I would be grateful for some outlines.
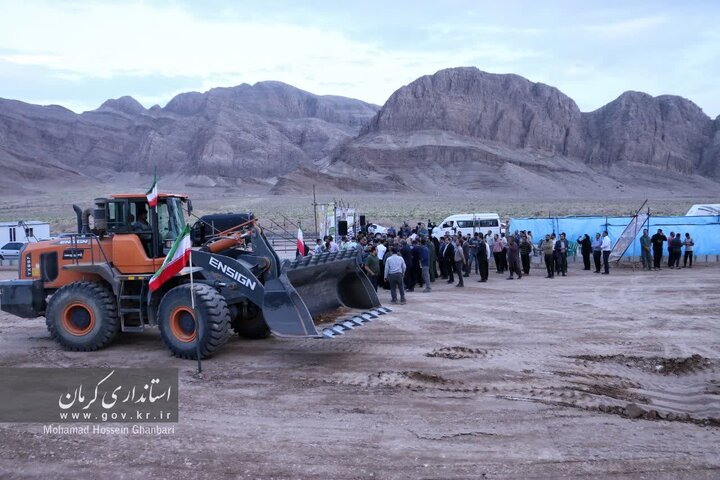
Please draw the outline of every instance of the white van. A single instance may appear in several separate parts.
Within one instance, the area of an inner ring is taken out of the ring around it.
[[[432,236],[439,239],[447,234],[452,236],[459,233],[472,235],[477,232],[485,234],[489,231],[493,234],[500,234],[501,230],[500,218],[497,213],[472,213],[468,214],[458,214],[450,216],[433,229]]]

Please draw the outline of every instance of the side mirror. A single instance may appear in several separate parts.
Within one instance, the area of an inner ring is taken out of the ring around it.
[[[191,215],[193,210],[192,201],[193,200],[189,199],[187,201],[187,211],[188,215]]]

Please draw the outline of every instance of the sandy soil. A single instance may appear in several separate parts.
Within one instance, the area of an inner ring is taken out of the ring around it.
[[[63,352],[50,339],[42,319],[24,320],[0,314],[0,367],[133,366],[161,365],[180,369],[180,421],[173,434],[165,436],[43,435],[41,424],[0,424],[0,478],[200,478],[459,478],[718,478],[720,471],[720,339],[716,325],[720,308],[720,268],[715,266],[651,273],[616,268],[609,276],[593,275],[572,264],[569,277],[547,280],[537,268],[528,277],[510,282],[492,271],[489,284],[479,284],[473,274],[463,290],[437,281],[431,294],[408,293],[408,303],[370,324],[333,340],[231,340],[220,354],[204,363],[205,373],[197,377],[194,363],[170,358],[155,329],[139,335],[124,334],[107,349],[91,354]],[[389,293],[382,291],[381,300],[389,302]]]

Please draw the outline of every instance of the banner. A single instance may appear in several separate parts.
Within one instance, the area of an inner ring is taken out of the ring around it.
[[[639,213],[638,215],[633,217],[626,228],[615,243],[609,257],[610,260],[619,260],[632,245],[633,248],[627,253],[631,256],[639,256],[639,249],[634,248],[635,246],[634,241],[638,234],[642,232],[643,227],[647,221],[648,217],[647,213]]]

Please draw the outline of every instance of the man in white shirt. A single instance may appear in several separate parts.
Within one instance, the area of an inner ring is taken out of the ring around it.
[[[400,296],[400,304],[406,304],[405,295],[404,277],[406,270],[406,263],[402,257],[394,247],[391,247],[390,251],[391,253],[390,257],[385,261],[384,276],[385,282],[389,284],[391,292],[391,303],[397,303],[397,290],[399,290]]]
[[[316,245],[313,251],[314,254],[321,254],[323,251],[323,244],[321,240],[319,239],[316,240]]]
[[[335,253],[339,251],[339,247],[338,247],[337,243],[335,243],[332,236],[329,236],[330,248],[330,250],[328,250],[332,253]]]
[[[384,280],[384,275],[382,274],[384,271],[384,261],[387,248],[382,242],[377,239],[373,242],[377,250],[377,255],[380,263],[380,267],[381,273],[378,277],[378,282],[379,286],[383,288],[387,288],[387,284]]]
[[[384,259],[387,248],[385,246],[382,242],[377,242],[376,245],[378,253],[378,257],[380,261],[383,261]]]
[[[609,274],[609,257],[612,250],[612,243],[610,239],[607,231],[604,231],[601,246],[601,248],[603,259],[604,272],[601,274]]]

